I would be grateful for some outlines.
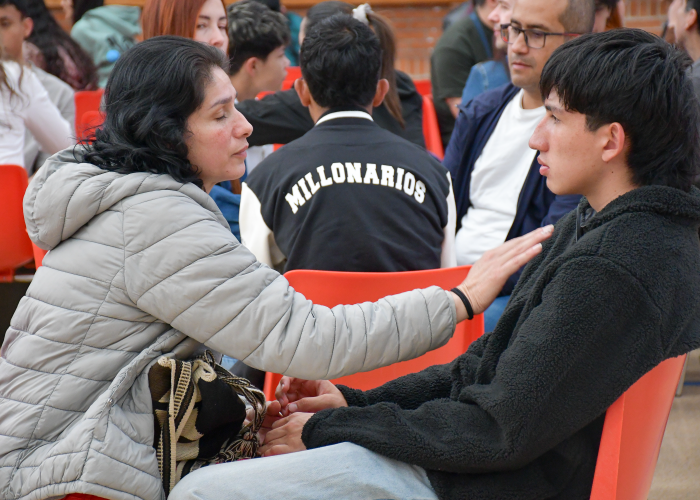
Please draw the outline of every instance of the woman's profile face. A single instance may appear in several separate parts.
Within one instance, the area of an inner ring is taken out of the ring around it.
[[[193,166],[197,168],[199,177],[203,181],[205,190],[209,192],[216,183],[240,178],[244,174],[248,145],[246,138],[252,133],[252,127],[234,105],[236,93],[227,74],[219,67],[212,69],[211,80],[207,85],[203,103],[187,120],[187,133],[185,139],[188,150],[188,159]]]
[[[213,46],[226,53],[228,48],[227,17],[222,0],[207,0],[202,7],[198,15],[195,28],[194,40],[203,43]]]

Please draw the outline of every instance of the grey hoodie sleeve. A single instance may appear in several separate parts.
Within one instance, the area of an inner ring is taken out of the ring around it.
[[[454,332],[456,317],[455,306],[448,293],[437,287],[391,296],[377,302],[330,308],[315,305],[293,290],[285,278],[262,264],[217,221],[215,216],[184,195],[151,193],[147,199],[123,208],[125,259],[124,278],[128,295],[138,308],[212,348],[260,369],[310,379],[326,379],[369,370],[416,357],[445,344]],[[154,221],[153,214],[161,214],[155,220],[163,221],[158,227],[144,227],[145,221]]]

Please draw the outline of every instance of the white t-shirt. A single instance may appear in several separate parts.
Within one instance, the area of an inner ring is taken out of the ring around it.
[[[70,126],[50,99],[47,92],[34,72],[28,67],[23,68],[15,62],[1,61],[8,84],[0,84],[0,164],[12,164],[24,166],[24,152],[25,130],[28,128],[40,144],[43,151],[51,155],[74,144]],[[11,94],[7,85],[14,89],[15,93]]]
[[[475,165],[471,175],[470,194],[471,205],[462,220],[462,226],[456,235],[457,265],[466,265],[473,264],[487,251],[496,247],[504,242],[515,218],[519,196],[537,152],[529,148],[528,143],[536,127],[546,113],[544,107],[528,110],[523,109],[522,104],[523,93],[522,89],[506,106],[503,113]]]

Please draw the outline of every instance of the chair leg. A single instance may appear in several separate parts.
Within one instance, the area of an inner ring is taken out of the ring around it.
[[[684,382],[686,375],[687,366],[688,360],[688,356],[686,356],[682,371],[677,388],[675,396],[677,397],[681,396],[683,389]]]

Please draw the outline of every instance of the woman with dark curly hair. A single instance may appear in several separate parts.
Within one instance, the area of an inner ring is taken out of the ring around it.
[[[26,0],[27,8],[27,17],[31,18],[34,24],[32,32],[26,41],[25,50],[25,57],[43,70],[59,78],[68,84],[76,91],[87,90],[93,90],[97,88],[97,74],[95,66],[91,58],[61,27],[48,10],[43,0]]]
[[[50,249],[12,320],[0,353],[0,490],[17,499],[60,497],[74,492],[111,498],[165,499],[154,441],[154,423],[148,377],[150,367],[163,355],[187,360],[205,347],[242,360],[256,368],[308,378],[334,378],[416,357],[447,342],[458,322],[468,317],[465,294],[477,315],[494,299],[508,276],[541,250],[540,242],[552,234],[542,230],[506,244],[475,265],[457,294],[434,287],[388,297],[377,302],[330,308],[315,305],[293,290],[283,276],[258,262],[234,237],[208,193],[215,183],[242,175],[251,126],[233,106],[236,93],[227,76],[225,54],[210,46],[179,37],[164,36],[148,40],[127,51],[117,62],[105,90],[106,118],[92,145],[68,149],[50,158],[32,181],[25,196],[25,217],[30,238],[42,248]]]

